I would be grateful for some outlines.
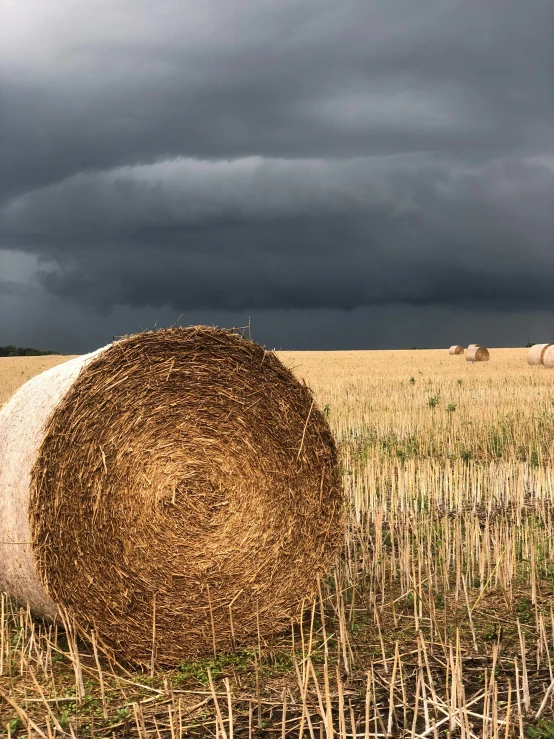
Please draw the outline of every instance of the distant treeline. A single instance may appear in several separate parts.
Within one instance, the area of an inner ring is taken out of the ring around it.
[[[27,348],[17,347],[13,345],[8,345],[4,346],[0,346],[0,357],[23,356],[33,356],[56,355],[60,353],[51,351],[45,351],[32,348]]]

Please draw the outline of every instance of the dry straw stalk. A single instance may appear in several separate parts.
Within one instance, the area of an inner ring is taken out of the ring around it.
[[[544,356],[545,352],[549,347],[554,346],[552,343],[545,343],[541,344],[536,344],[531,347],[530,348],[527,355],[527,360],[529,365],[539,365],[543,364]]]
[[[269,351],[235,333],[207,327],[165,329],[129,337],[93,354],[56,367],[24,386],[0,412],[0,451],[9,464],[0,471],[0,587],[28,602],[37,614],[73,618],[83,633],[93,629],[103,643],[128,660],[144,663],[174,664],[191,655],[226,649],[281,630],[298,614],[302,599],[313,594],[319,578],[333,561],[342,538],[343,496],[335,445],[325,418],[314,405],[312,393]]]

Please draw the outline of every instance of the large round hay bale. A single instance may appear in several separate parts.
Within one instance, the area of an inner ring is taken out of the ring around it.
[[[315,405],[311,392],[269,351],[235,333],[208,327],[167,329],[130,336],[99,351],[53,368],[25,384],[0,412],[0,587],[30,606],[34,614],[51,617],[63,611],[85,632],[93,628],[117,656],[136,662],[150,662],[153,650],[159,664],[176,664],[185,657],[240,645],[282,631],[299,612],[301,601],[316,592],[317,580],[332,564],[342,537],[343,497],[336,448],[326,420]]]
[[[459,345],[454,345],[450,347],[449,352],[450,355],[456,355],[463,354],[464,350],[463,346]]]
[[[548,368],[554,369],[554,344],[550,344],[546,349],[543,355],[542,360],[543,365]]]
[[[477,344],[470,344],[469,346],[468,344],[468,349],[471,349],[482,346],[483,345]]]
[[[529,365],[539,365],[543,364],[543,360],[545,352],[548,347],[553,346],[553,343],[547,343],[545,344],[536,344],[531,347],[528,352],[527,359]]]
[[[488,351],[485,347],[477,345],[470,345],[466,352],[466,360],[470,362],[476,362],[489,361],[490,356]]]

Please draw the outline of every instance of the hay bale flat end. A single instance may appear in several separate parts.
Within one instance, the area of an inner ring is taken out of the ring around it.
[[[84,634],[94,627],[102,640],[117,655],[131,662],[149,663],[154,652],[157,664],[174,665],[191,656],[237,647],[274,634],[288,627],[335,559],[343,536],[343,493],[335,444],[327,423],[308,388],[299,382],[273,353],[231,331],[201,326],[146,332],[123,339],[94,354],[56,367],[23,386],[0,413],[0,453],[10,462],[0,470],[0,540],[21,536],[28,544],[0,549],[0,586],[29,604],[40,616],[67,612]]]

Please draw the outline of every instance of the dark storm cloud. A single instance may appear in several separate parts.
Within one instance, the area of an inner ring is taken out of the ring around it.
[[[290,308],[332,308],[346,311],[366,305],[400,302],[415,304],[462,304],[466,301],[494,308],[554,308],[552,285],[554,222],[549,205],[554,192],[554,166],[532,160],[495,162],[476,168],[420,156],[326,162],[251,159],[222,162],[183,160],[78,176],[14,199],[1,211],[5,233],[23,249],[40,252],[50,263],[38,273],[43,286],[53,293],[97,307],[164,305],[186,310],[198,308],[236,310]]]
[[[47,3],[24,0],[6,7],[2,34],[0,247],[35,258],[37,283],[52,296],[104,311],[122,305],[138,311],[148,306],[185,310],[347,310],[398,303],[420,306],[479,307],[493,311],[554,310],[552,283],[554,268],[554,86],[553,0],[492,0],[473,4],[461,0],[395,1],[234,0],[181,3],[140,0]],[[7,270],[0,288],[6,295],[16,281]]]
[[[12,280],[0,280],[0,294],[11,297],[13,296],[24,297],[28,296],[29,292],[29,287],[25,285]]]
[[[243,0],[198,3],[154,2],[86,3],[63,0],[55,4],[22,0],[4,23],[2,133],[2,167],[7,192],[17,192],[83,171],[176,156],[235,157],[251,154],[288,157],[335,157],[415,151],[472,152],[506,151],[516,147],[543,149],[552,147],[551,123],[554,106],[551,76],[553,60],[553,1],[489,0],[483,3],[437,0],[415,4],[407,0],[347,0],[341,3],[317,0],[290,0],[274,3]]]

